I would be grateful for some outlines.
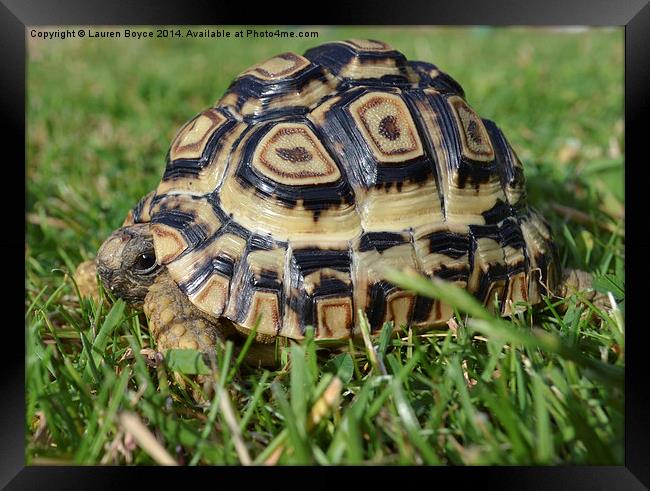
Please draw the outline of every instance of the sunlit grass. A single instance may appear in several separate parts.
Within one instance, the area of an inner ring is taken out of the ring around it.
[[[181,464],[340,464],[623,464],[624,277],[622,76],[622,30],[599,30],[568,34],[545,30],[325,28],[318,40],[211,41],[191,40],[77,40],[33,43],[29,45],[26,292],[26,457],[28,463],[163,464],[168,457]],[[361,340],[329,350],[309,337],[303,345],[286,348],[279,370],[252,369],[230,346],[209,364],[184,351],[157,358],[143,318],[124,304],[80,300],[67,273],[93,254],[106,236],[121,223],[128,210],[159,181],[168,144],[180,124],[220,97],[233,76],[257,61],[287,50],[301,52],[320,41],[363,36],[385,40],[412,58],[434,62],[463,85],[469,102],[481,115],[498,123],[525,164],[529,200],[551,222],[564,266],[577,267],[596,274],[596,289],[611,292],[616,308],[608,313],[570,299],[549,299],[540,307],[526,310],[512,319],[496,319],[462,291],[397,273],[393,279],[423,295],[442,296],[458,309],[449,329],[418,333],[407,330],[392,339],[387,326],[368,344]],[[203,372],[213,383],[203,404],[195,401],[195,372]],[[147,431],[163,449],[147,443]]]

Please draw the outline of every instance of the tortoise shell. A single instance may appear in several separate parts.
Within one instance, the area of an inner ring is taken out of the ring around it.
[[[300,54],[283,53],[240,73],[217,104],[199,113],[180,129],[169,148],[165,172],[157,189],[144,198],[133,211],[131,222],[151,222],[157,258],[197,308],[215,318],[228,319],[245,333],[257,324],[258,340],[268,340],[278,336],[300,339],[310,324],[318,339],[343,339],[356,333],[360,310],[366,313],[372,330],[387,322],[421,328],[444,324],[453,313],[449,305],[399,289],[383,277],[384,267],[407,268],[456,283],[492,308],[497,297],[501,314],[511,315],[519,302],[537,303],[557,279],[555,253],[550,230],[543,218],[526,204],[522,164],[497,125],[478,116],[466,101],[462,87],[433,64],[409,60],[385,43],[372,40],[351,40],[324,44]]]

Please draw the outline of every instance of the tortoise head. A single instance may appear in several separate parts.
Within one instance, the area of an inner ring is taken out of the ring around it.
[[[150,286],[158,275],[165,269],[157,262],[149,223],[137,223],[119,228],[109,236],[99,249],[96,259],[97,271],[105,287],[118,297],[135,306],[141,306]]]

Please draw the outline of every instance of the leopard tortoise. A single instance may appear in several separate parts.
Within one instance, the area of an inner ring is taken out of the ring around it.
[[[466,101],[462,86],[431,63],[408,61],[402,53],[375,39],[324,43],[300,55],[284,52],[241,73],[215,105],[199,113],[179,130],[168,151],[165,170],[158,187],[141,200],[118,229],[102,244],[95,261],[81,264],[76,275],[81,285],[97,271],[105,287],[132,305],[143,308],[158,349],[191,348],[207,351],[225,338],[243,339],[257,324],[256,341],[265,345],[275,340],[301,339],[310,324],[317,339],[346,339],[359,333],[359,311],[365,312],[373,331],[392,320],[395,330],[407,324],[417,329],[444,325],[454,313],[448,305],[396,287],[385,279],[385,268],[411,270],[461,285],[491,308],[499,298],[501,315],[512,315],[518,302],[539,303],[543,295],[563,291],[563,284],[588,289],[590,276],[574,270],[560,275],[551,231],[543,218],[527,204],[522,163],[494,122],[479,117]]]

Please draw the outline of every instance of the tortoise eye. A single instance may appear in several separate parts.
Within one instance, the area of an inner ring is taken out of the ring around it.
[[[139,274],[147,274],[154,270],[156,266],[156,258],[154,252],[147,252],[140,255],[136,262],[134,266],[135,272]]]

